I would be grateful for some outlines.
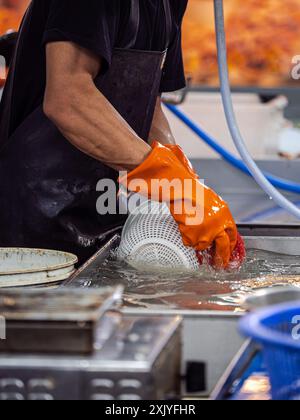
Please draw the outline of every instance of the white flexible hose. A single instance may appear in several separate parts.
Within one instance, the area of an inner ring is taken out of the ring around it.
[[[250,172],[258,184],[266,193],[275,202],[289,213],[299,219],[300,219],[300,210],[290,201],[285,197],[268,181],[251,156],[247,148],[240,131],[235,114],[232,101],[228,67],[226,39],[225,30],[224,7],[223,0],[214,0],[215,16],[216,33],[218,53],[218,60],[220,81],[223,104],[228,125],[230,131],[235,145],[239,153]]]

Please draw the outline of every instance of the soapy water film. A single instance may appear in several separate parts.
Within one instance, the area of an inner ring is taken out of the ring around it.
[[[117,285],[121,284],[125,287],[124,302],[124,307],[158,309],[164,308],[172,309],[234,311],[240,311],[242,303],[246,297],[252,294],[261,288],[292,285],[300,287],[300,258],[296,257],[255,250],[248,250],[247,259],[239,271],[234,270],[230,272],[217,272],[208,267],[202,267],[198,273],[183,271],[174,271],[142,268],[136,269],[124,262],[118,261],[114,253],[93,273],[92,280],[81,281],[80,286],[91,287],[97,287]]]

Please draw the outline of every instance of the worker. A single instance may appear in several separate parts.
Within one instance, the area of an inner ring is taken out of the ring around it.
[[[162,107],[161,93],[182,89],[185,85],[181,43],[181,26],[188,0],[76,0],[33,0],[27,11],[20,30],[16,51],[5,87],[0,110],[0,198],[1,206],[0,229],[0,246],[51,248],[74,252],[83,262],[97,250],[105,234],[124,223],[124,215],[117,213],[103,215],[98,213],[96,204],[99,194],[97,187],[99,180],[110,179],[118,185],[119,171],[129,171],[127,179],[132,190],[157,200],[166,201],[160,194],[153,197],[150,190],[136,190],[134,181],[142,179],[148,187],[153,180],[189,180],[193,188],[170,193],[170,209],[179,227],[185,244],[199,251],[214,247],[214,263],[219,266],[227,266],[237,242],[237,229],[227,204],[214,192],[201,184],[182,150],[177,146]],[[190,215],[184,204],[180,214],[175,210],[179,201],[201,209],[203,216],[198,223],[189,223]],[[127,185],[121,175],[120,182]]]

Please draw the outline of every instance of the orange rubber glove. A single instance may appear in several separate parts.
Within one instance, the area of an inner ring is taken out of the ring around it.
[[[195,171],[190,161],[182,149],[179,145],[178,145],[169,144],[164,146],[168,148],[168,149],[172,151],[178,159],[183,165],[190,174],[191,176],[197,178],[195,179],[199,179],[198,175]],[[156,148],[157,142],[152,143],[152,148]]]
[[[187,168],[176,155],[170,146],[165,147],[155,141],[152,152],[146,160],[126,177],[120,178],[120,183],[133,192],[138,193],[152,200],[167,203],[174,219],[178,225],[185,245],[193,248],[197,251],[203,251],[213,247],[214,252],[213,259],[213,265],[218,268],[227,268],[236,245],[238,235],[237,228],[227,204],[213,191],[201,183],[191,166]],[[164,189],[158,187],[158,183],[165,182],[172,184],[175,180],[176,187]]]
[[[242,237],[238,234],[237,244],[231,256],[229,265],[231,269],[237,269],[241,267],[246,258],[246,252],[245,243]],[[170,149],[190,173],[192,177],[193,175],[196,179],[200,179],[198,175],[195,171],[189,159],[179,145],[172,145],[166,145],[166,147]],[[213,264],[214,250],[215,249],[211,248],[208,257],[207,261],[210,265]],[[201,266],[204,262],[204,258],[200,251],[197,254]],[[155,142],[152,146],[155,147]]]

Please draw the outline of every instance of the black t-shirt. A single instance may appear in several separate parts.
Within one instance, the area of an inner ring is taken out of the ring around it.
[[[10,135],[34,109],[42,103],[45,89],[46,62],[45,55],[45,44],[57,41],[71,41],[96,53],[103,61],[103,72],[109,68],[114,47],[122,47],[122,39],[128,26],[130,7],[130,0],[33,0],[27,24],[23,27],[23,34],[20,40],[18,60],[14,77],[11,116],[9,128]],[[173,27],[170,44],[161,82],[161,92],[169,92],[183,88],[185,84],[181,43],[181,26],[188,0],[170,0],[173,22]],[[153,51],[163,51],[165,47],[165,38],[166,19],[162,0],[140,0],[140,26],[134,49]],[[5,102],[10,99],[4,94],[1,108],[3,113]],[[0,120],[6,117],[0,114]]]

